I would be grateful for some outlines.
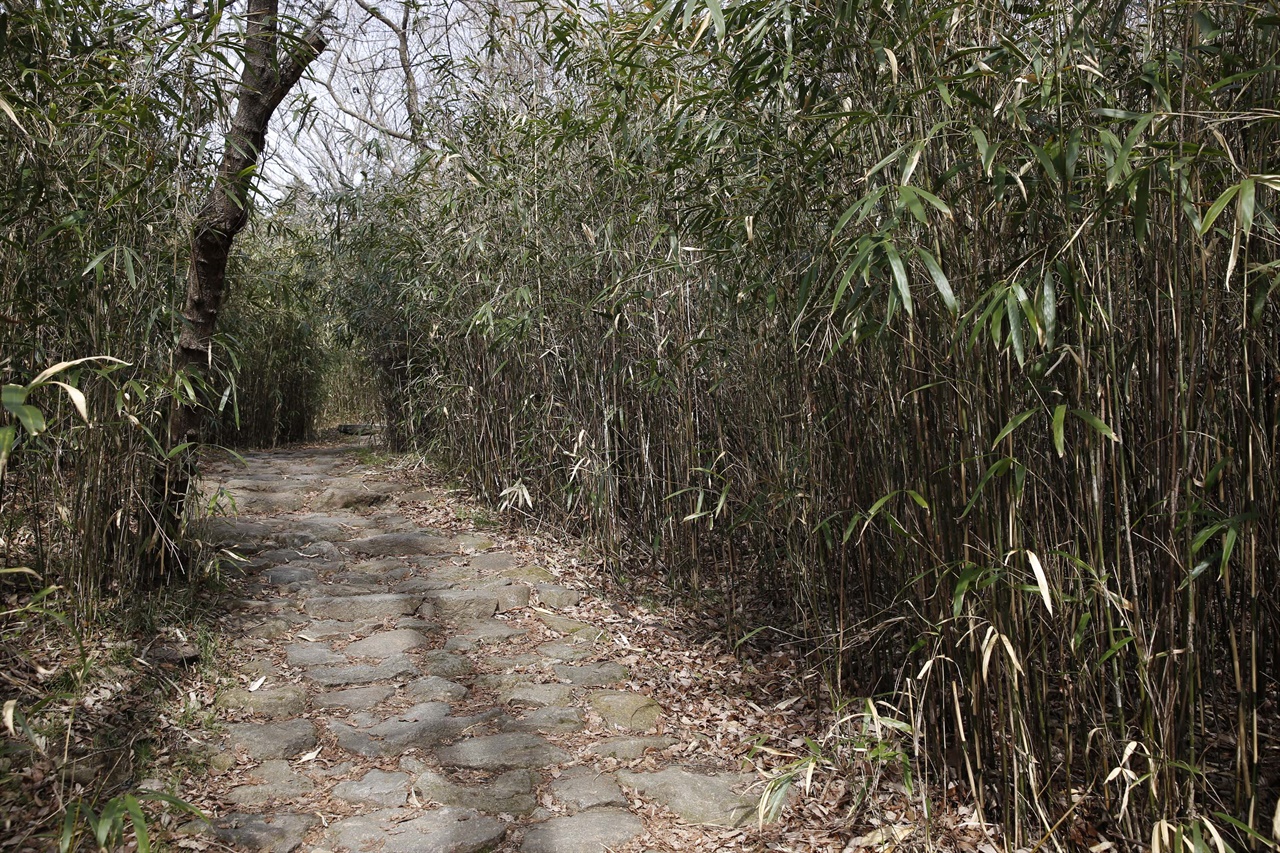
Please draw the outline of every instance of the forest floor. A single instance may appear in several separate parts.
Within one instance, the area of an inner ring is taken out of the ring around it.
[[[349,442],[254,453],[205,464],[205,493],[233,512],[207,521],[201,536],[222,554],[224,588],[209,602],[202,663],[179,660],[163,665],[172,694],[154,716],[158,748],[140,787],[165,791],[199,808],[207,820],[165,814],[151,829],[181,849],[338,853],[416,851],[520,851],[530,853],[748,850],[821,851],[948,849],[994,853],[999,843],[959,797],[908,781],[909,737],[871,715],[849,714],[835,727],[818,676],[796,652],[727,642],[717,619],[632,581],[611,581],[589,547],[555,532],[504,525],[432,471]]]

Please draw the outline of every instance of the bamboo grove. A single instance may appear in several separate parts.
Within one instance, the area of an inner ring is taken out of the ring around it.
[[[549,73],[454,92],[443,137],[411,173],[372,178],[336,205],[335,287],[346,321],[370,347],[397,440],[435,448],[492,499],[575,526],[690,592],[723,597],[734,637],[762,629],[806,640],[841,697],[869,697],[911,729],[923,773],[970,788],[985,819],[1004,822],[1016,847],[1065,837],[1073,810],[1135,846],[1225,836],[1247,846],[1268,835],[1280,787],[1276,754],[1278,401],[1280,329],[1277,324],[1277,9],[1242,3],[803,2],[756,0],[729,5],[673,1],[634,12],[556,6],[513,15],[489,49],[538,52]]]

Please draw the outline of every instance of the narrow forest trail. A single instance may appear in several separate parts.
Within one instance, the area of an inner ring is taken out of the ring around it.
[[[287,851],[522,851],[526,853],[590,853],[602,851],[759,849],[757,775],[743,772],[742,750],[757,733],[731,721],[724,728],[683,714],[673,693],[655,689],[645,670],[662,659],[630,613],[569,584],[548,569],[565,558],[498,532],[476,533],[448,491],[402,481],[369,464],[357,444],[247,454],[242,462],[218,462],[206,468],[206,490],[220,488],[233,497],[239,515],[210,521],[207,538],[248,558],[219,642],[228,668],[214,701],[217,722],[184,733],[204,746],[208,773],[191,779],[179,794],[206,809],[212,824],[189,823],[181,845],[190,848]],[[668,632],[653,633],[669,645],[680,641]]]

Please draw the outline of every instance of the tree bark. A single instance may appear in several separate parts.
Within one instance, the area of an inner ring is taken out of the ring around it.
[[[182,328],[174,361],[179,380],[168,424],[169,461],[157,468],[157,501],[154,549],[157,564],[152,569],[154,580],[161,581],[184,572],[179,533],[186,498],[195,472],[195,458],[191,450],[197,442],[207,407],[202,402],[205,374],[212,363],[212,339],[225,294],[227,264],[233,240],[247,222],[250,198],[271,118],[281,102],[326,45],[325,29],[333,6],[326,8],[306,31],[297,36],[280,32],[279,0],[250,0],[246,17],[244,64],[238,89],[237,106],[214,183],[199,210],[193,228]]]

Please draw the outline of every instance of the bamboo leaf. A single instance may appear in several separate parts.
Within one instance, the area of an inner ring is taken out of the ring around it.
[[[913,305],[904,264],[892,242],[884,241],[883,246],[895,280],[898,292],[901,297],[905,309],[908,315],[913,315]]]
[[[1227,188],[1210,207],[1199,224],[1199,232],[1202,236],[1207,234],[1216,219],[1241,189],[1239,184]]]
[[[1064,435],[1065,419],[1067,408],[1066,404],[1061,404],[1055,407],[1052,417],[1052,432],[1055,449],[1059,458],[1063,458],[1065,451],[1065,439]]]
[[[1053,609],[1049,583],[1046,574],[1038,557],[1032,550],[1027,550],[1026,553],[1046,608],[1051,616],[1053,612]]]
[[[1035,410],[1027,410],[1011,418],[997,435],[992,444],[992,450],[995,450],[1003,439],[1009,435],[1019,426],[1035,413]]]
[[[953,316],[958,314],[958,304],[947,277],[934,257],[926,250],[921,248],[916,250],[917,255],[924,264],[932,279],[947,309]]]
[[[1109,426],[1099,418],[1088,411],[1076,409],[1072,409],[1071,413],[1084,421],[1097,432],[1107,438],[1114,442],[1119,442],[1119,438]]]

